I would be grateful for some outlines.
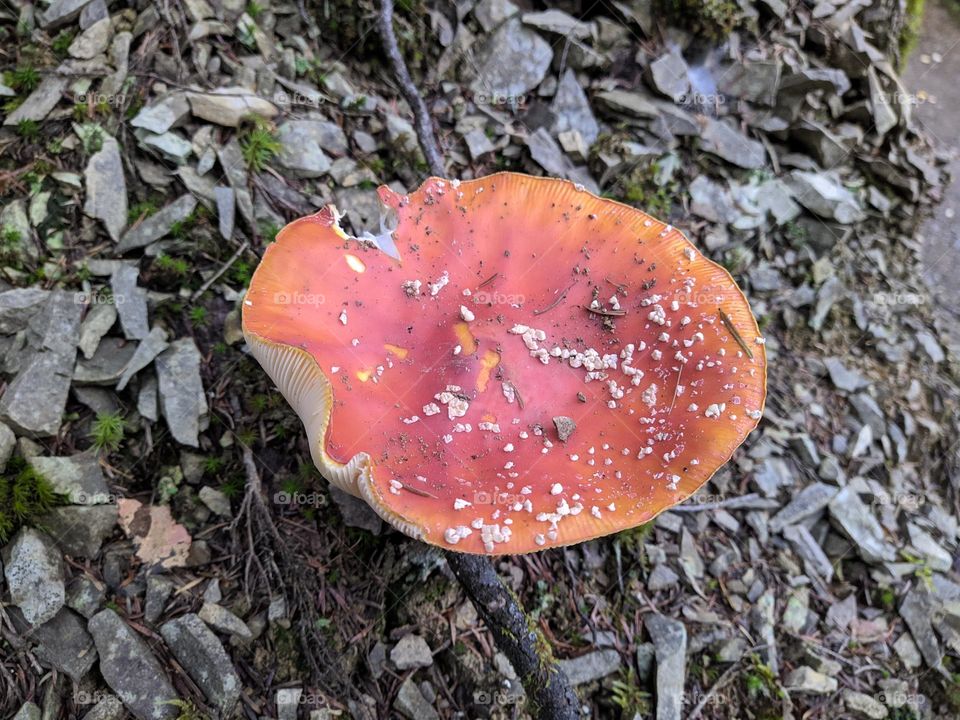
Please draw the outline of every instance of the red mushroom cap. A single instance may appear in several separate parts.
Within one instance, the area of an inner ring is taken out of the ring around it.
[[[431,178],[409,196],[380,187],[381,200],[399,219],[392,236],[399,258],[341,231],[332,208],[289,224],[267,250],[244,301],[243,328],[250,348],[305,423],[315,464],[333,483],[366,500],[381,516],[407,534],[433,544],[469,553],[521,553],[579,542],[642,524],[691,495],[726,461],[758,422],[764,406],[766,366],[763,341],[746,299],[727,271],[706,258],[677,230],[629,206],[598,197],[567,181],[504,173],[464,182]]]

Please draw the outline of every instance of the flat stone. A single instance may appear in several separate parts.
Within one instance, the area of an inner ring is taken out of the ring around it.
[[[112,385],[117,382],[136,351],[136,343],[128,342],[121,338],[110,337],[101,341],[95,354],[90,360],[81,358],[77,363],[74,373],[74,382],[78,384],[99,385]]]
[[[207,414],[207,403],[200,374],[201,356],[192,338],[183,338],[171,343],[169,348],[159,355],[156,360],[160,405],[174,439],[181,444],[198,447],[201,419]]]
[[[663,563],[654,566],[647,579],[647,587],[650,592],[656,592],[676,586],[679,581],[679,577],[670,567]]]
[[[787,525],[797,523],[821,512],[830,502],[839,490],[837,487],[818,482],[814,482],[806,486],[781,509],[769,522],[770,531],[778,532]]]
[[[732,65],[729,69],[725,69],[717,81],[720,92],[726,95],[769,106],[775,105],[782,71],[782,62],[778,60],[752,62],[746,61]]]
[[[542,82],[553,58],[553,52],[550,44],[535,32],[524,27],[519,19],[511,18],[498,28],[477,54],[476,66],[477,76],[470,86],[474,93],[490,97],[486,102],[519,102],[524,95]]]
[[[572,69],[567,69],[560,80],[550,108],[555,118],[551,130],[556,136],[565,131],[574,130],[578,132],[587,146],[593,145],[599,133],[599,126],[595,118],[585,92],[577,80],[576,74]]]
[[[849,78],[841,71],[834,68],[806,68],[782,78],[780,85],[780,93],[803,94],[816,90],[822,90],[842,95],[850,89],[851,84]]]
[[[71,383],[79,334],[82,307],[71,292],[55,291],[50,294],[41,313],[33,319],[44,335],[37,348],[29,353],[15,379],[9,384],[0,400],[0,419],[22,435],[46,437],[56,435],[59,430]]]
[[[189,141],[176,131],[170,131],[160,134],[141,133],[140,142],[145,148],[157,151],[167,160],[178,165],[184,165],[193,152],[193,146]]]
[[[622,666],[622,660],[618,651],[611,648],[601,650],[597,650],[575,658],[559,660],[558,665],[560,669],[567,677],[573,686],[589,683],[603,678],[620,670]]]
[[[383,530],[383,520],[370,506],[366,501],[349,494],[332,484],[328,488],[330,495],[337,507],[346,526],[363,529],[375,535],[379,535]]]
[[[167,601],[175,586],[172,580],[162,575],[150,575],[147,580],[145,607],[144,617],[147,622],[154,623],[159,619],[163,612]]]
[[[859,373],[855,371],[848,369],[839,358],[829,357],[823,360],[834,386],[841,390],[849,392],[854,392],[870,385],[871,381]]]
[[[112,534],[117,523],[117,507],[113,504],[101,504],[99,505],[58,507],[43,515],[41,519],[42,525],[64,553],[73,557],[96,558],[104,541]]]
[[[94,505],[110,503],[112,498],[96,456],[89,453],[81,453],[69,456],[37,456],[28,459],[29,465],[47,480],[56,492],[64,495],[69,503],[75,505]]]
[[[279,110],[270,102],[253,94],[241,87],[222,87],[209,92],[188,92],[187,97],[193,116],[227,127],[238,127],[241,121],[252,116],[258,116],[270,120],[279,114]]]
[[[886,706],[870,695],[852,690],[848,688],[844,688],[841,692],[841,697],[846,708],[850,711],[875,720],[882,720],[888,717],[888,710]]]
[[[148,245],[166,236],[176,223],[180,223],[188,219],[197,207],[197,198],[190,193],[185,193],[178,198],[138,224],[130,228],[122,237],[116,247],[116,253],[121,253]]]
[[[85,619],[65,606],[51,619],[45,623],[32,629],[29,637],[39,645],[34,649],[35,656],[42,663],[68,675],[74,682],[79,683],[88,673],[98,658],[92,638],[87,630]]]
[[[690,81],[688,75],[689,68],[683,58],[678,53],[670,52],[653,61],[648,68],[649,79],[653,87],[661,93],[676,103],[682,102],[690,90]]]
[[[0,334],[7,335],[12,335],[26,329],[33,318],[42,312],[50,296],[49,291],[34,287],[28,288],[18,288],[0,292]]]
[[[71,23],[79,17],[83,9],[89,4],[90,0],[54,0],[40,16],[39,21],[41,27],[52,30],[64,25]]]
[[[235,226],[236,205],[234,192],[232,188],[223,186],[216,186],[214,190],[218,220],[218,229],[221,236],[224,240],[229,240],[232,238]]]
[[[110,41],[111,33],[111,21],[108,16],[94,23],[74,38],[68,49],[68,53],[74,58],[85,59],[91,59],[106,51]]]
[[[141,379],[139,390],[137,394],[137,411],[142,417],[151,422],[157,422],[159,418],[158,389],[158,382],[155,373],[149,373]]]
[[[295,177],[306,178],[318,177],[327,173],[330,169],[332,162],[324,151],[326,137],[330,132],[330,123],[310,121],[289,121],[278,127],[277,138],[281,145],[280,150],[277,155],[277,164],[290,171]]]
[[[475,128],[464,134],[463,138],[471,158],[475,160],[494,151],[496,148],[481,128]]]
[[[4,471],[12,455],[16,445],[16,437],[13,431],[4,423],[0,423],[0,474]]]
[[[229,657],[219,639],[196,614],[191,613],[167,622],[160,628],[160,632],[170,650],[187,673],[199,686],[209,703],[218,709],[223,716],[229,716],[239,699],[242,686]]]
[[[161,135],[178,126],[186,119],[190,112],[190,108],[185,92],[175,92],[161,98],[150,105],[143,108],[131,119],[130,124],[134,127],[141,128],[157,135]]]
[[[58,613],[65,603],[64,571],[60,552],[48,536],[32,528],[22,528],[8,545],[3,548],[4,571],[12,603],[20,609],[27,623],[31,625],[40,625],[52,619]]]
[[[783,225],[793,220],[802,212],[802,208],[793,198],[791,191],[785,183],[777,177],[761,184],[757,190],[756,199],[757,206],[771,215],[774,219],[777,225]]]
[[[90,619],[88,627],[100,656],[100,671],[107,684],[122,700],[126,708],[139,720],[172,720],[178,716],[178,710],[168,702],[179,697],[168,680],[159,662],[143,639],[113,610],[105,609]]]
[[[432,704],[428,702],[413,679],[412,674],[401,684],[394,702],[394,708],[410,720],[439,720],[439,716]]]
[[[101,693],[98,697],[102,698],[84,715],[82,720],[123,720],[126,715],[123,705],[116,696]]]
[[[654,644],[656,655],[656,693],[657,703],[656,714],[657,720],[681,720],[683,704],[683,691],[685,680],[687,633],[683,623],[657,614],[652,614],[645,617],[644,624]]]
[[[862,221],[866,217],[857,198],[843,186],[835,172],[813,172],[794,170],[786,179],[786,183],[799,203],[815,214],[842,224],[850,224]]]
[[[230,500],[224,493],[209,486],[203,486],[200,490],[198,494],[199,499],[214,513],[222,517],[232,517],[232,512]]]
[[[111,277],[110,282],[122,329],[126,338],[139,340],[145,338],[149,333],[149,326],[146,296],[146,291],[138,286],[139,270],[135,265],[122,265],[115,270]]]
[[[119,146],[113,137],[105,137],[101,149],[90,157],[84,173],[86,193],[84,207],[85,214],[102,222],[112,240],[117,241],[127,221],[127,192]]]
[[[251,630],[243,620],[222,606],[213,603],[205,602],[202,606],[198,614],[200,618],[214,629],[223,633],[236,636],[247,641],[253,637]]]
[[[81,325],[78,346],[84,357],[88,359],[92,358],[101,340],[113,326],[117,318],[117,312],[113,302],[94,304],[87,313]]]
[[[105,587],[84,575],[78,575],[71,580],[66,589],[66,605],[83,617],[88,619],[98,612],[105,598]]]
[[[486,32],[490,32],[505,21],[519,12],[519,8],[509,0],[480,0],[473,9],[473,13],[481,27]]]
[[[122,391],[134,376],[149,365],[161,353],[169,347],[166,330],[158,326],[154,326],[142,341],[136,345],[136,349],[125,365],[116,387],[117,391]]]
[[[25,101],[5,118],[3,126],[16,126],[23,120],[40,121],[46,118],[60,100],[69,83],[69,78],[58,75],[48,75],[42,79],[36,89],[32,91]]]
[[[549,32],[576,39],[584,39],[589,37],[593,31],[590,23],[584,22],[561,10],[555,9],[549,9],[541,12],[527,12],[522,15],[523,23],[539,30]]]
[[[728,123],[704,116],[703,123],[703,128],[700,138],[700,148],[704,151],[712,154],[738,167],[749,169],[758,169],[763,167],[767,164],[766,151],[762,143],[752,139],[731,127]]]
[[[896,557],[896,549],[884,540],[882,528],[870,509],[849,486],[841,489],[829,504],[830,514],[834,522],[853,542],[863,559],[869,562],[893,561]]]
[[[622,113],[641,118],[655,118],[659,116],[658,107],[652,102],[652,98],[647,93],[616,89],[599,93],[595,97],[602,105],[617,113]]]
[[[413,634],[408,634],[402,638],[390,652],[390,659],[400,671],[416,668],[427,667],[433,665],[433,657],[429,646],[421,636]]]
[[[701,174],[696,177],[690,185],[688,189],[691,201],[690,209],[694,213],[712,222],[723,223],[732,223],[739,214],[733,203],[731,196],[726,186]]]
[[[814,670],[808,666],[800,666],[790,671],[785,677],[784,686],[790,692],[824,695],[830,694],[836,691],[838,686],[837,680]]]
[[[893,648],[905,666],[910,669],[915,669],[920,668],[923,662],[923,658],[917,646],[909,632],[904,632],[893,644]],[[936,648],[936,641],[932,634],[932,628],[931,626],[929,639],[933,641]],[[939,651],[937,648],[935,657],[939,658]]]

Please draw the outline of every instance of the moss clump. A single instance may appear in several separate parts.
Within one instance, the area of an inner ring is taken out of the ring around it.
[[[0,477],[0,544],[6,543],[13,534],[23,526],[32,524],[38,517],[58,505],[63,504],[64,499],[57,493],[46,479],[19,457],[9,462],[5,471]]]
[[[925,0],[906,0],[904,24],[898,40],[899,56],[899,66],[904,68],[910,55],[915,48],[920,35],[925,5]]]
[[[735,0],[658,0],[655,7],[667,19],[668,23],[684,29],[696,35],[712,41],[719,41],[727,38],[732,31],[742,23],[743,16],[739,6]]]

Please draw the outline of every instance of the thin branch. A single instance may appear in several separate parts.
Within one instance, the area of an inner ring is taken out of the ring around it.
[[[544,638],[530,621],[497,575],[490,559],[484,556],[472,555],[446,551],[447,562],[477,609],[478,613],[493,635],[497,646],[510,661],[534,706],[532,710],[535,717],[553,720],[575,720],[580,717],[578,699],[564,674],[553,661]]]
[[[404,97],[414,114],[414,125],[427,163],[431,173],[438,177],[445,177],[445,171],[439,146],[433,127],[432,121],[425,102],[413,82],[406,63],[400,52],[393,27],[393,0],[382,0],[378,20],[378,29],[385,52],[390,61]]]

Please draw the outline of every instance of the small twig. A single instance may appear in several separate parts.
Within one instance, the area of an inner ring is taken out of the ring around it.
[[[488,278],[482,282],[477,286],[478,289],[482,288],[489,284],[495,280],[496,280],[500,273],[495,273]]]
[[[719,317],[724,325],[733,336],[735,340],[745,352],[749,359],[753,360],[753,355],[752,351],[734,326],[730,317],[720,308],[718,308]]]
[[[249,241],[245,241],[228,260],[191,296],[191,301],[196,301],[205,292],[238,260],[242,253],[246,251],[249,246]]]
[[[609,310],[601,308],[594,308],[587,306],[580,306],[585,310],[593,314],[605,317],[621,317],[627,314],[627,310]]]
[[[552,303],[542,310],[534,310],[533,313],[536,316],[543,314],[554,308],[562,302],[571,288],[576,284],[576,279],[562,291]]]
[[[432,122],[426,104],[412,80],[409,70],[400,52],[393,27],[393,0],[381,0],[380,11],[378,18],[378,28],[385,52],[390,61],[399,83],[401,92],[414,114],[414,125],[430,172],[439,177],[445,177],[445,170]]]

